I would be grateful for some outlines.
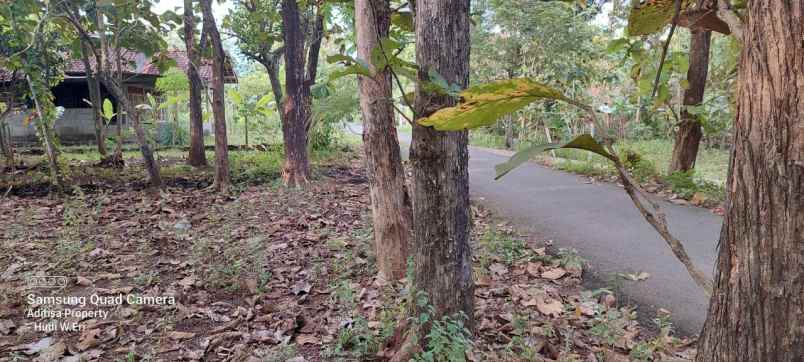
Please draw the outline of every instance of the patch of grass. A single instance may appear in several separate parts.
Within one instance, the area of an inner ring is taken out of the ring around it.
[[[264,152],[234,152],[230,153],[230,166],[232,181],[235,183],[239,183],[251,185],[270,183],[281,176],[281,170],[283,159],[283,152],[271,150]]]
[[[505,138],[506,137],[486,132],[482,130],[474,130],[469,132],[469,141],[470,145],[489,148],[501,149],[505,149]]]
[[[491,227],[483,235],[479,241],[482,248],[480,255],[482,268],[486,269],[491,262],[491,259],[498,259],[505,264],[510,266],[520,261],[529,259],[533,255],[525,242],[519,239],[514,238],[510,235],[499,231],[495,228]]]
[[[645,159],[654,163],[660,175],[665,176],[672,156],[673,140],[656,139],[654,140],[632,141],[621,141],[616,145],[616,149],[631,150],[639,154]],[[729,154],[728,150],[701,147],[695,164],[696,176],[698,179],[716,184],[725,184],[729,158]]]
[[[556,165],[556,168],[563,171],[591,176],[603,176],[611,174],[613,172],[613,168],[609,165],[605,163],[599,163],[587,160],[570,160],[559,161]]]
[[[701,193],[708,199],[723,200],[725,195],[725,190],[723,186],[694,177],[696,170],[691,170],[687,172],[677,172],[663,178],[664,181],[669,184],[673,191],[683,198],[688,199],[692,198],[697,193]]]

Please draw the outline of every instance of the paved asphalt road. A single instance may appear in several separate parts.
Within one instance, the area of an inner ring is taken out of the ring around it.
[[[616,287],[619,300],[637,305],[643,324],[653,318],[658,308],[670,309],[677,332],[686,335],[696,335],[704,323],[708,301],[704,293],[692,280],[681,263],[676,259],[666,244],[635,208],[623,189],[613,184],[602,183],[590,184],[584,177],[555,170],[533,163],[528,163],[511,172],[499,181],[494,181],[494,165],[504,162],[508,157],[496,152],[474,147],[469,150],[470,194],[519,227],[547,240],[553,240],[555,248],[575,248],[590,264],[585,280],[588,287]],[[692,261],[711,276],[716,258],[716,249],[722,218],[705,209],[676,205],[662,201],[662,206],[667,215],[671,231],[683,241]],[[651,276],[647,279],[639,282],[627,281],[616,274],[646,272]],[[410,134],[399,133],[404,149],[410,141]]]

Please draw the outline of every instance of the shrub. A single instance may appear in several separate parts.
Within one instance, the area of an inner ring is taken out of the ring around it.
[[[231,167],[231,174],[233,182],[252,185],[268,183],[276,179],[281,176],[281,168],[283,157],[281,150],[270,150],[268,151],[246,152],[234,152],[230,153]]]
[[[678,171],[680,172],[675,172],[665,177],[665,181],[669,184],[673,191],[683,198],[690,198],[698,191],[698,187],[693,178],[695,171],[691,170],[686,172]]]

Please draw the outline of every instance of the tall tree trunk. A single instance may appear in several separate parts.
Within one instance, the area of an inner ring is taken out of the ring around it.
[[[687,75],[689,86],[684,92],[682,109],[680,113],[681,120],[674,145],[671,161],[668,172],[670,174],[680,171],[688,171],[694,167],[701,139],[703,135],[700,120],[694,115],[688,112],[686,106],[692,106],[700,104],[703,100],[708,71],[711,33],[710,31],[692,30],[689,57],[689,67]]]
[[[700,341],[696,361],[758,361],[791,362],[804,360],[804,49],[801,42],[804,37],[804,1],[755,0],[748,2],[743,32],[743,48],[739,66],[736,120],[734,126],[734,143],[727,186],[728,193],[724,225],[721,233],[714,292]]]
[[[112,79],[110,75],[105,72],[100,72],[98,75],[100,81],[112,94],[118,101],[118,104],[126,114],[126,120],[129,121],[135,133],[135,138],[139,146],[143,159],[146,170],[149,176],[149,182],[152,188],[157,189],[161,187],[162,181],[158,163],[155,159],[151,148],[148,143],[146,133],[140,122],[140,117],[139,112],[131,101],[117,80]],[[118,115],[118,133],[121,133],[121,124],[120,115]],[[118,142],[118,145],[122,144],[122,138]],[[118,138],[123,136],[118,134]]]
[[[197,167],[207,166],[207,161],[204,146],[203,123],[203,117],[201,105],[201,93],[204,86],[199,75],[198,68],[200,61],[196,45],[195,36],[195,25],[192,4],[192,0],[184,0],[184,32],[186,49],[189,62],[186,73],[189,81],[189,110],[190,146],[187,163],[192,166]]]
[[[217,190],[225,193],[228,192],[230,185],[230,174],[228,160],[228,145],[224,103],[224,78],[225,56],[222,46],[219,33],[213,17],[211,6],[211,0],[201,0],[201,6],[203,14],[203,20],[205,31],[212,45],[213,53],[212,108],[214,118],[215,136],[215,172],[214,185]]]
[[[282,85],[279,79],[279,72],[280,66],[281,54],[279,55],[270,55],[271,58],[268,61],[263,63],[264,66],[268,75],[272,91],[276,104],[277,109],[280,110],[279,114],[281,119],[283,115],[282,108],[283,96],[283,92]]]
[[[91,50],[88,48],[87,44],[81,41],[81,60],[85,70],[86,78],[93,115],[93,120],[95,135],[95,139],[98,151],[102,161],[107,155],[106,144],[105,125],[102,116],[102,101],[100,90],[100,85],[95,75],[95,71],[91,68],[90,57]]]
[[[468,131],[452,132],[442,132],[416,124],[413,128],[411,155],[414,181],[413,192],[415,285],[417,290],[426,292],[435,310],[434,319],[462,312],[468,317],[467,324],[472,329],[474,325],[473,281],[469,239],[470,215],[469,208]],[[421,0],[416,3],[416,60],[420,68],[418,76],[421,82],[428,81],[428,71],[435,71],[450,83],[466,88],[469,76],[469,64],[470,0]],[[417,117],[426,117],[440,108],[456,104],[453,98],[427,92],[417,85],[415,104]]]
[[[307,125],[311,117],[310,85],[305,80],[305,37],[301,24],[297,0],[282,0],[282,14],[283,24],[282,31],[284,40],[286,96],[283,106],[283,137],[285,153],[285,162],[283,168],[283,180],[286,186],[295,186],[307,183],[309,176],[309,162],[307,148]]]
[[[359,76],[360,102],[364,125],[363,138],[372,207],[375,247],[379,272],[386,278],[393,280],[402,279],[405,275],[410,239],[412,218],[410,201],[406,191],[404,170],[401,162],[400,149],[394,119],[391,76],[390,71],[373,69],[377,74],[372,78]],[[355,0],[355,10],[358,57],[365,60],[371,59],[372,50],[379,45],[378,38],[387,38],[390,26],[390,7],[389,0]]]

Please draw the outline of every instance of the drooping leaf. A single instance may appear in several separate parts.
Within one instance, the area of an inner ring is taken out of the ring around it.
[[[256,108],[260,109],[265,108],[272,99],[270,95],[266,94],[267,95],[263,95],[256,103]]]
[[[461,100],[457,106],[442,109],[429,116],[418,121],[422,126],[431,126],[441,131],[454,131],[475,128],[493,124],[498,118],[521,109],[533,102],[540,99],[569,100],[562,93],[548,86],[538,83],[526,78],[519,78],[510,80],[498,81],[471,87],[460,93]]]
[[[628,20],[628,34],[632,36],[647,35],[661,31],[665,26],[671,23],[675,12],[675,0],[648,0],[643,3],[637,1],[631,9]],[[683,11],[689,4],[689,0],[681,0],[681,10]]]
[[[583,134],[568,142],[564,143],[557,143],[533,145],[520,151],[515,154],[506,162],[495,166],[496,175],[494,179],[499,179],[517,167],[530,160],[533,156],[546,151],[558,149],[580,149],[592,152],[614,161],[614,156],[609,153],[606,149],[589,134]]]
[[[333,81],[339,78],[350,75],[361,75],[369,77],[372,77],[373,75],[368,66],[368,64],[361,60],[342,54],[335,54],[337,55],[328,56],[327,59],[328,63],[332,64],[337,63],[343,63],[344,67],[336,70],[331,73],[330,72],[329,81]]]

